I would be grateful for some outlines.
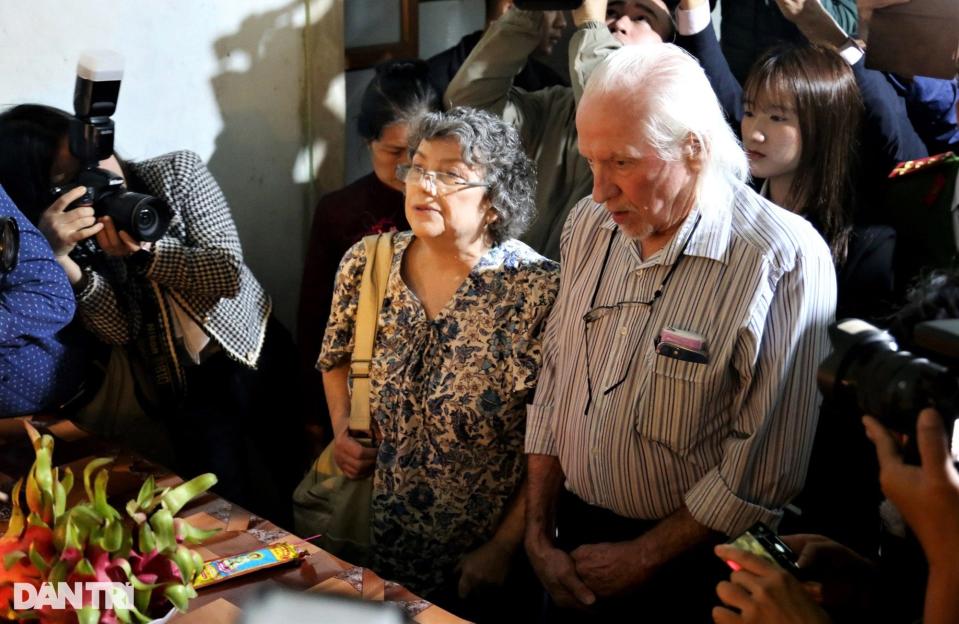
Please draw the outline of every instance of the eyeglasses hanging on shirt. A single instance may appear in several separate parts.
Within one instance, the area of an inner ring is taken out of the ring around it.
[[[590,309],[583,315],[585,351],[586,359],[587,403],[584,410],[584,415],[588,413],[592,403],[593,397],[589,351],[589,325],[614,310],[619,310],[628,306],[649,306],[651,312],[656,301],[661,298],[669,281],[678,268],[685,256],[685,252],[692,237],[703,215],[699,214],[684,242],[676,259],[649,300],[624,300],[612,304],[596,306],[596,301],[606,268],[610,257],[613,243],[620,228],[616,228],[612,230],[596,284],[590,302]],[[626,368],[621,378],[602,392],[604,396],[623,383],[631,367],[635,354],[634,350],[629,356]]]

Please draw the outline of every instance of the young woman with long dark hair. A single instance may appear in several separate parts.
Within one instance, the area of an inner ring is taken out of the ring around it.
[[[48,106],[24,104],[0,113],[0,182],[44,234],[74,289],[79,319],[103,343],[123,347],[141,408],[166,431],[175,450],[175,469],[184,477],[211,470],[219,477],[218,491],[228,498],[283,522],[293,487],[303,467],[290,446],[302,442],[302,435],[289,435],[290,443],[263,439],[260,418],[266,413],[292,414],[282,406],[284,381],[296,375],[292,341],[271,315],[271,300],[244,262],[238,234],[225,198],[198,155],[183,150],[146,160],[124,163],[112,155],[99,166],[121,176],[130,190],[150,194],[166,202],[174,212],[168,231],[154,243],[141,243],[115,225],[108,216],[96,216],[92,205],[76,205],[86,190],[81,186],[55,197],[50,188],[73,181],[81,165],[67,146],[71,114]],[[119,423],[116,434],[132,435],[130,423]]]
[[[697,57],[725,109],[731,124],[738,125],[749,157],[751,176],[764,181],[762,192],[771,201],[806,218],[814,224],[831,249],[838,273],[838,316],[880,317],[894,292],[892,262],[896,233],[889,227],[856,225],[853,220],[867,222],[876,187],[896,160],[926,155],[904,112],[901,119],[895,116],[896,102],[890,102],[885,93],[870,82],[872,75],[858,76],[866,70],[852,67],[833,46],[808,43],[785,44],[766,51],[754,64],[743,87],[734,79],[708,19],[707,0],[680,0],[678,43]],[[885,85],[891,98],[895,96],[890,85]]]

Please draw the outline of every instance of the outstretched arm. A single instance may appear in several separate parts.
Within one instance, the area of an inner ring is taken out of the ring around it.
[[[583,4],[572,12],[572,19],[577,29],[570,41],[568,50],[571,86],[577,105],[582,95],[587,81],[595,68],[610,54],[621,47],[621,43],[613,37],[605,23],[607,7],[607,0],[584,0]]]
[[[172,175],[164,182],[171,185],[171,207],[177,216],[169,233],[156,242],[145,274],[149,279],[178,291],[229,298],[238,295],[240,288],[240,278],[243,260],[239,236],[226,200],[220,188],[200,158],[192,152],[181,152],[174,155]],[[174,228],[180,220],[179,230]]]
[[[482,109],[512,121],[511,116],[523,122],[532,111],[528,103],[533,96],[513,86],[513,80],[526,64],[530,55],[534,52],[540,41],[540,32],[543,15],[539,12],[511,9],[501,18],[493,22],[467,58],[446,90],[444,102],[450,106],[469,106]]]
[[[910,122],[904,100],[898,94],[882,72],[865,68],[862,52],[847,46],[849,39],[847,34],[829,14],[819,0],[776,0],[783,12],[811,42],[831,45],[839,49],[845,46],[850,50],[842,54],[851,65],[862,96],[865,111],[864,120],[864,137],[867,143],[861,147],[862,152],[871,156],[878,175],[885,176],[897,162],[925,157],[929,153]]]
[[[740,132],[740,126],[743,116],[743,94],[741,86],[733,74],[720,46],[710,18],[709,4],[708,0],[681,0],[677,13],[677,25],[678,35],[676,43],[692,54],[698,59],[718,98],[728,121],[738,136]]]

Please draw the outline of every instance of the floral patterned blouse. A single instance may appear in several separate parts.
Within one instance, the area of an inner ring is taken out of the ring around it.
[[[480,260],[446,306],[430,321],[420,302],[401,277],[401,260],[414,235],[410,231],[394,235],[394,254],[387,291],[379,319],[371,369],[371,414],[381,434],[374,476],[371,525],[375,571],[426,596],[453,580],[453,570],[463,556],[493,537],[507,503],[522,480],[524,472],[525,405],[536,383],[540,363],[542,327],[558,290],[559,266],[515,239],[491,248]],[[339,270],[318,367],[325,371],[348,362],[353,348],[354,320],[366,253],[362,240],[345,254]]]

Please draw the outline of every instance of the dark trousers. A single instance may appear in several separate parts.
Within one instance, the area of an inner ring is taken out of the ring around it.
[[[187,393],[182,407],[165,417],[178,462],[174,469],[185,478],[212,471],[219,479],[214,492],[289,529],[292,525],[292,491],[305,470],[307,455],[300,411],[297,407],[296,378],[296,354],[289,333],[271,317],[257,369],[253,370],[231,359],[223,352],[216,353],[199,365],[186,367]]]
[[[715,595],[715,585],[729,576],[730,569],[712,553],[712,543],[692,549],[659,569],[649,581],[637,590],[624,596],[599,600],[587,610],[562,609],[547,598],[542,621],[552,623],[611,622],[711,622],[711,608],[719,602]],[[568,553],[580,545],[633,540],[657,525],[656,520],[638,520],[619,516],[608,510],[588,504],[564,489],[560,496],[557,512],[557,545]]]

